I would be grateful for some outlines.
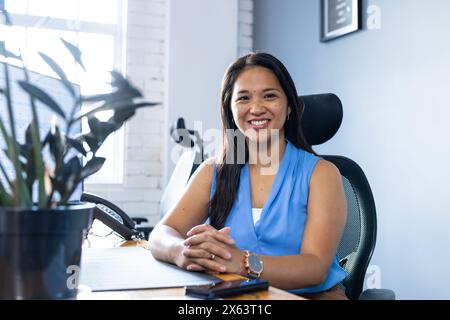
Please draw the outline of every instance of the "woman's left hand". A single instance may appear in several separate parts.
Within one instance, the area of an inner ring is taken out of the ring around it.
[[[244,254],[239,248],[235,246],[234,242],[229,235],[231,229],[228,227],[218,230],[209,225],[202,225],[192,228],[187,234],[188,237],[184,243],[186,247],[183,252],[185,256],[195,261],[199,265],[200,265],[208,270],[215,271],[218,270],[211,270],[208,266],[212,260],[224,267],[219,271],[229,273],[242,274]],[[213,245],[216,247],[218,246],[232,255],[229,259],[224,259],[216,255],[207,249]],[[199,257],[199,252],[204,252],[205,250],[210,258]],[[192,270],[196,268],[188,268]]]

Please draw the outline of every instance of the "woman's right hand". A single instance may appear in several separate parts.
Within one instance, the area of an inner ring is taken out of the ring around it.
[[[183,247],[179,248],[181,249],[174,262],[180,267],[192,271],[208,271],[224,272],[225,270],[224,265],[218,262],[224,260],[226,261],[231,259],[231,254],[224,244],[233,245],[234,243],[233,239],[229,236],[230,228],[227,227],[220,230],[218,230],[207,224],[194,227],[187,234],[188,238],[183,243]],[[193,240],[198,244],[200,242],[201,246],[196,245],[193,249],[189,243]],[[219,258],[216,262],[211,257],[213,256]]]
[[[185,248],[184,244],[180,244],[182,245],[181,249],[174,259],[174,263],[179,267],[186,270],[193,271],[205,271],[206,269],[199,265],[194,262],[193,259],[188,258],[184,253]]]

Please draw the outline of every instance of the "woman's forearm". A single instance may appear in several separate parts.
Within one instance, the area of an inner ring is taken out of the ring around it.
[[[271,285],[281,289],[289,290],[318,285],[325,281],[327,273],[327,269],[316,256],[309,254],[299,254],[301,255],[279,256],[261,256],[264,267],[261,277],[269,281]]]
[[[158,225],[151,233],[149,238],[150,250],[152,254],[156,259],[164,261],[171,263],[176,263],[175,259],[178,257],[183,249],[184,245],[183,246],[184,239],[179,232],[172,228],[166,225]]]
[[[260,255],[263,262],[264,268],[261,277],[269,281],[274,286],[282,289],[289,290],[318,285],[324,282],[330,266],[314,254],[301,253],[301,254],[282,256],[272,256]],[[214,260],[226,267],[226,272],[247,276],[247,271],[244,266],[244,261],[245,253],[235,245],[224,243],[222,241],[221,248],[232,254],[230,260],[223,257]],[[207,246],[199,247],[200,244],[208,243],[211,239],[202,237],[201,233],[195,233],[190,235],[187,241],[191,249],[200,249],[208,251]],[[195,259],[195,255],[188,250],[187,257]],[[219,257],[218,253],[209,251],[210,253],[215,255],[215,257]],[[202,266],[208,268],[207,264]]]

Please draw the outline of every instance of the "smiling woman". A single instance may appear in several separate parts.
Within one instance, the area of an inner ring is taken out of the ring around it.
[[[346,298],[344,293],[336,286],[346,277],[346,273],[339,265],[336,251],[346,222],[346,202],[340,173],[335,166],[316,155],[304,138],[300,124],[303,111],[293,80],[282,63],[271,55],[264,53],[244,55],[228,67],[222,82],[221,103],[222,131],[224,139],[222,153],[215,159],[208,159],[197,169],[180,201],[160,222],[151,233],[150,246],[155,258],[170,262],[188,270],[236,273],[251,278],[263,278],[276,287],[298,293],[320,293],[315,298]],[[261,209],[259,219],[254,219],[251,214]],[[267,163],[262,160],[268,153],[271,157]],[[243,156],[244,163],[237,161]],[[204,224],[208,217],[210,224]]]

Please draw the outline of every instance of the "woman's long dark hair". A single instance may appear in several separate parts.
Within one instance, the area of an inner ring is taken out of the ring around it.
[[[221,112],[223,144],[216,170],[216,189],[213,197],[210,203],[209,212],[210,224],[217,229],[222,228],[232,208],[240,182],[240,174],[243,164],[237,161],[238,154],[238,144],[235,140],[236,136],[228,135],[227,130],[239,131],[233,120],[233,116],[231,108],[231,101],[234,85],[238,77],[245,68],[258,66],[266,68],[272,71],[277,78],[283,90],[287,97],[288,104],[291,108],[291,112],[284,126],[285,138],[298,148],[301,148],[311,153],[315,153],[304,137],[301,127],[301,118],[304,108],[303,104],[299,101],[295,85],[289,73],[285,67],[278,59],[271,55],[266,53],[253,53],[241,57],[228,67],[222,82],[221,95]],[[248,160],[248,151],[245,145],[245,160]],[[234,161],[226,161],[232,157]]]

